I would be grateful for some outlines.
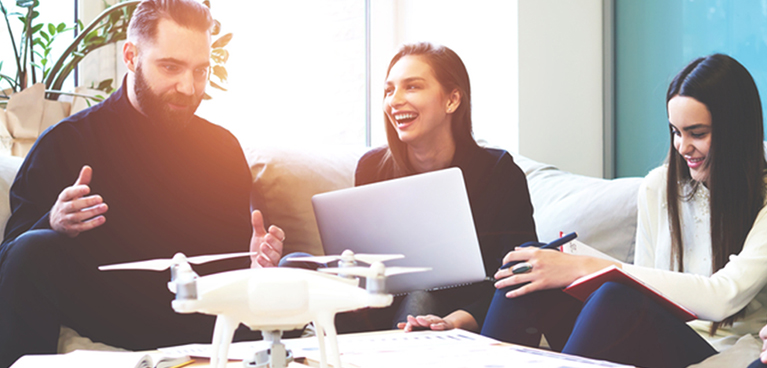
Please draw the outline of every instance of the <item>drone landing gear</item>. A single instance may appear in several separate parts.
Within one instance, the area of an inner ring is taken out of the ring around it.
[[[247,368],[286,368],[288,364],[293,361],[293,355],[292,351],[286,349],[284,344],[280,342],[282,331],[262,331],[265,340],[272,342],[270,349],[263,350],[256,352],[252,358],[243,361],[243,366]]]

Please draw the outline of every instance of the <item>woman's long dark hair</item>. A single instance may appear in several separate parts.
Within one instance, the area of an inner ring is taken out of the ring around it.
[[[764,171],[767,166],[765,162],[762,108],[757,88],[749,72],[733,58],[722,54],[715,54],[696,59],[684,68],[671,82],[666,97],[667,102],[676,96],[692,97],[706,106],[711,116],[711,145],[703,165],[708,168],[707,186],[710,192],[710,217],[712,257],[712,273],[723,268],[731,255],[739,253],[758,213],[764,204],[765,194]],[[680,199],[689,200],[701,184],[692,179],[686,162],[675,149],[673,142],[674,136],[672,131],[668,158],[667,199],[672,245],[670,259],[675,260],[679,271],[683,271],[683,249],[679,209]],[[742,311],[722,321],[712,324],[711,335],[715,332],[721,324],[731,325],[735,318],[742,315]],[[679,193],[686,186],[679,184],[692,183],[692,192]]]
[[[402,57],[410,55],[421,57],[432,69],[437,80],[445,92],[449,93],[456,89],[460,92],[461,102],[453,114],[451,130],[453,138],[457,147],[464,147],[468,145],[478,145],[473,139],[471,113],[471,93],[468,73],[460,57],[452,50],[446,47],[424,42],[403,45],[392,59],[388,67],[386,77],[388,78],[390,70]],[[393,165],[395,176],[402,176],[415,173],[409,161],[407,154],[407,145],[399,139],[397,133],[384,112],[384,119],[388,144],[388,152],[382,164],[383,168],[388,161],[393,161]]]

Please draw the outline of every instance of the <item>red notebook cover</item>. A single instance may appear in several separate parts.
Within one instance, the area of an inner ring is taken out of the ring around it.
[[[597,289],[606,282],[611,281],[620,283],[635,288],[649,297],[671,312],[671,313],[684,321],[688,321],[697,319],[696,315],[686,308],[670,300],[653,288],[627,273],[614,265],[578,279],[564,289],[565,292],[582,301],[584,301]]]

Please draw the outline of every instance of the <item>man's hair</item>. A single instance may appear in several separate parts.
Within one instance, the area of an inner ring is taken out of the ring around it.
[[[157,27],[161,19],[167,19],[172,21],[183,27],[204,32],[208,32],[212,31],[214,25],[214,21],[208,8],[199,2],[192,0],[144,0],[137,7],[132,17],[128,27],[128,34],[129,38],[135,41],[142,40],[148,40],[152,41],[156,38]]]

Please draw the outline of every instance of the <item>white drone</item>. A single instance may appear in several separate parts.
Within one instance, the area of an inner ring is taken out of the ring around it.
[[[379,308],[389,306],[393,296],[385,293],[385,278],[391,275],[412,272],[426,271],[430,268],[395,267],[385,268],[382,262],[405,257],[401,255],[385,255],[355,254],[348,250],[339,256],[304,257],[289,260],[325,263],[338,260],[340,268],[322,268],[318,272],[296,268],[258,268],[234,270],[200,277],[192,269],[190,264],[200,264],[212,261],[251,255],[252,253],[241,253],[188,257],[179,252],[171,259],[158,259],[98,267],[101,271],[116,270],[148,270],[161,271],[171,268],[171,280],[168,284],[169,290],[177,295],[171,306],[179,314],[201,313],[217,316],[212,341],[211,367],[222,368],[226,366],[229,347],[236,329],[241,322],[253,330],[261,330],[265,340],[272,341],[271,349],[255,352],[252,359],[243,361],[244,367],[263,368],[284,368],[292,359],[292,354],[280,341],[283,331],[298,329],[313,321],[316,330],[320,349],[321,367],[327,368],[325,337],[329,338],[330,355],[334,366],[341,367],[334,319],[336,314],[368,307]],[[353,277],[366,277],[367,291],[358,287],[359,281]],[[370,267],[356,267],[356,261],[369,263]],[[325,273],[336,273],[346,277],[333,276]]]

